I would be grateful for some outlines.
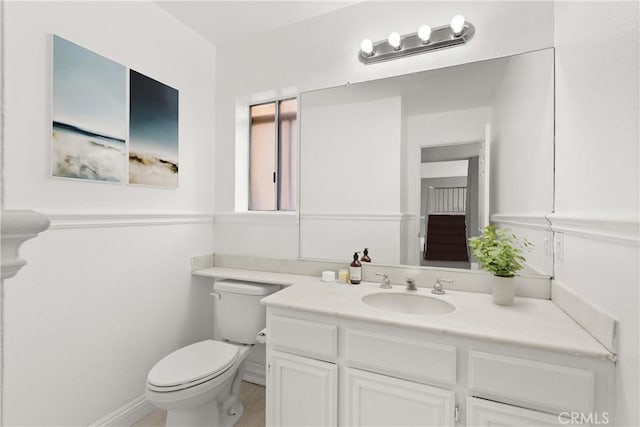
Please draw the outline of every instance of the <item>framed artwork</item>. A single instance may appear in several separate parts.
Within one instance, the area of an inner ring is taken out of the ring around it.
[[[133,70],[130,70],[129,146],[129,183],[156,186],[178,187],[178,94],[177,90]]]
[[[117,63],[54,34],[53,39],[53,83],[51,159],[53,177],[174,188],[178,188],[178,160],[179,148],[178,125],[178,90]]]
[[[52,138],[52,175],[56,177],[115,182],[126,182],[126,67],[60,37],[53,35],[53,91]]]

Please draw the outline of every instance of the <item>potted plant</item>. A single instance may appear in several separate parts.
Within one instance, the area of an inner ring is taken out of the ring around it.
[[[496,276],[493,287],[493,300],[495,304],[508,306],[513,304],[515,291],[514,275],[523,268],[522,264],[526,259],[522,254],[523,250],[527,250],[534,245],[525,239],[520,241],[509,229],[497,229],[493,224],[484,228],[480,236],[469,238],[469,244],[473,254],[479,261],[483,269]]]

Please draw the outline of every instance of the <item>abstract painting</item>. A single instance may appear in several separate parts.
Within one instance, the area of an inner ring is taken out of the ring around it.
[[[169,187],[178,187],[178,94],[177,90],[133,70],[130,70],[130,76],[129,141],[129,184],[136,184]]]
[[[126,68],[119,64],[60,37],[53,35],[53,103],[52,126],[52,175],[57,177],[116,182],[125,182],[126,176]]]

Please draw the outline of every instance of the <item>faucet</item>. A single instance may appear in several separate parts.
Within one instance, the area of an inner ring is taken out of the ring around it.
[[[392,288],[389,278],[387,274],[380,273],[376,273],[377,276],[381,276],[383,277],[380,285],[380,288],[385,289],[390,289]]]
[[[415,284],[414,279],[409,277],[410,278],[406,278],[406,290],[409,291],[416,291],[417,289],[417,288]]]
[[[444,279],[438,278],[436,280],[436,285],[435,283],[431,292],[437,295],[441,295],[445,294],[443,283],[444,282],[448,284],[452,283],[452,280],[448,279]]]

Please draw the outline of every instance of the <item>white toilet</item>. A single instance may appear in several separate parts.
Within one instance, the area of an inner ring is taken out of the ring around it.
[[[244,362],[253,344],[257,343],[256,334],[265,328],[266,320],[265,308],[259,301],[267,295],[279,291],[279,286],[231,280],[221,280],[215,282],[212,295],[219,298],[214,308],[215,324],[222,341],[212,340],[200,341],[177,350],[160,360],[150,371],[147,378],[146,397],[154,406],[167,410],[166,426],[214,426],[229,427],[234,425],[242,416],[244,408],[239,396],[239,390],[245,364]]]

